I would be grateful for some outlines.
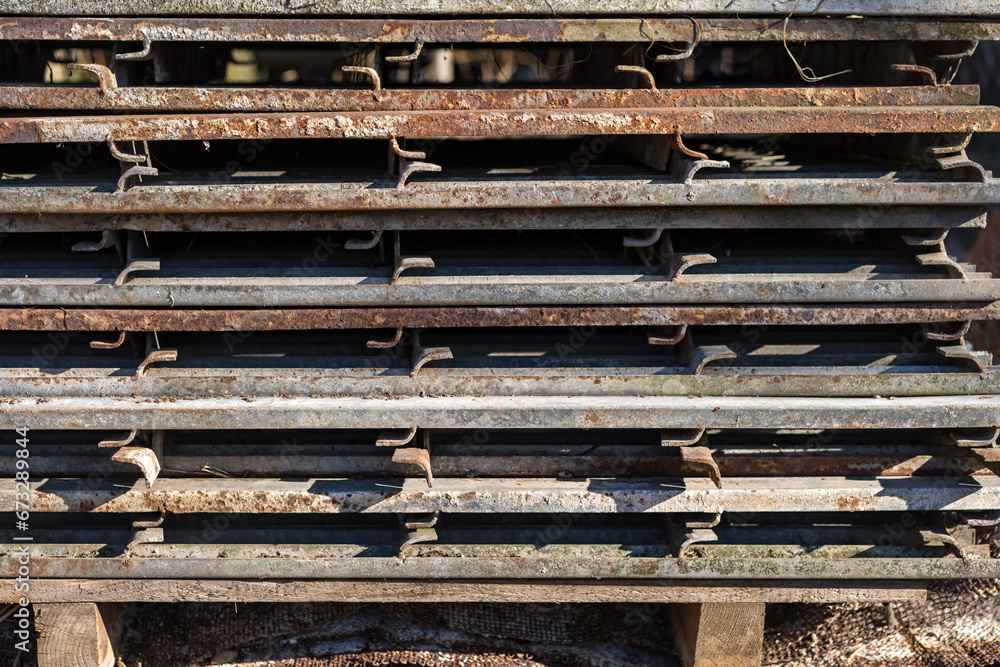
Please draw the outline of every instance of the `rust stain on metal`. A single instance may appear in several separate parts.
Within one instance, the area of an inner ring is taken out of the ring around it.
[[[367,329],[544,326],[638,326],[769,324],[809,324],[814,325],[928,323],[992,319],[1000,315],[1000,301],[980,306],[924,304],[909,306],[764,306],[642,307],[620,306],[584,307],[463,307],[276,309],[233,310],[219,309],[64,309],[14,308],[0,309],[0,327],[7,330],[49,331],[238,331],[337,329]]]
[[[307,112],[311,111],[378,112],[413,111],[492,111],[500,109],[528,110],[697,108],[710,107],[730,108],[817,107],[892,107],[974,105],[979,103],[978,86],[811,88],[755,88],[638,90],[624,89],[467,89],[463,90],[409,89],[380,90],[275,88],[225,88],[123,87],[104,92],[95,88],[49,86],[0,87],[0,109],[100,110],[166,112],[170,111]]]
[[[246,139],[315,139],[326,138],[387,139],[396,135],[415,138],[665,134],[686,133],[696,134],[855,133],[967,133],[995,131],[1000,125],[1000,115],[995,107],[963,105],[915,107],[817,107],[729,108],[723,107],[654,109],[632,108],[613,110],[590,109],[505,111],[507,110],[276,113],[244,114],[203,114],[184,116],[137,115],[7,118],[0,128],[0,143],[104,142],[108,140],[192,141]]]

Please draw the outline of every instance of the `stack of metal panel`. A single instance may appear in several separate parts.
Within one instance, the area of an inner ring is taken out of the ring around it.
[[[1000,282],[947,254],[947,235],[985,226],[987,204],[1000,202],[1000,183],[965,152],[973,134],[1000,129],[999,109],[980,105],[978,86],[951,83],[980,40],[1000,40],[1000,8],[994,0],[738,2],[410,0],[406,3],[246,1],[7,0],[0,21],[0,234],[0,453],[4,596],[14,601],[21,545],[29,542],[32,604],[197,600],[599,601],[745,603],[761,614],[765,602],[913,599],[934,579],[1000,577],[1000,564],[976,535],[1000,522],[1000,377],[991,356],[965,341],[971,322],[1000,319]],[[706,649],[698,638],[684,650],[690,664]]]

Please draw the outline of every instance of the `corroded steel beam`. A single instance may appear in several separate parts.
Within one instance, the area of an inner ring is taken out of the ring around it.
[[[507,110],[273,113],[245,114],[143,115],[48,117],[8,117],[0,127],[0,143],[38,143],[132,141],[194,141],[344,138],[365,139],[460,137],[478,138],[535,136],[721,134],[744,135],[784,133],[862,133],[869,134],[994,132],[1000,127],[1000,111],[996,107],[966,105],[913,107],[725,107],[652,109],[648,108],[552,110]]]
[[[656,90],[610,89],[383,89],[378,91],[350,89],[185,87],[119,87],[108,90],[75,86],[0,86],[0,109],[24,110],[170,112],[329,112],[446,111],[514,109],[527,110],[682,108],[789,107],[888,107],[974,105],[979,104],[979,86],[953,86],[822,88],[809,87],[779,88],[664,89]]]
[[[656,175],[630,173],[618,178],[557,179],[549,176],[524,181],[473,174],[465,180],[414,182],[397,189],[396,182],[364,180],[321,184],[279,183],[242,184],[229,179],[192,185],[137,185],[122,193],[114,192],[116,178],[84,185],[19,185],[19,179],[0,180],[0,225],[7,223],[7,214],[91,214],[96,215],[149,214],[171,219],[185,212],[215,212],[220,213],[418,210],[545,207],[585,207],[605,211],[618,207],[811,206],[862,205],[873,220],[882,218],[882,206],[991,205],[1000,200],[1000,179],[989,178],[985,183],[937,180],[933,173],[922,173],[919,179],[865,178],[831,174],[831,178],[729,177],[696,180],[691,184],[676,183]],[[94,229],[107,228],[94,220]],[[814,218],[807,209],[800,214]]]
[[[520,274],[463,276],[453,270],[433,276],[405,276],[392,283],[388,271],[376,271],[345,276],[321,272],[285,278],[271,278],[245,273],[236,277],[220,271],[205,277],[174,278],[168,273],[134,278],[122,285],[114,285],[114,273],[81,270],[47,278],[45,271],[35,270],[32,278],[12,277],[9,271],[0,283],[0,304],[7,307],[145,307],[198,309],[221,308],[266,308],[421,307],[442,304],[454,307],[544,306],[554,303],[598,307],[632,304],[639,306],[745,304],[756,306],[783,304],[875,304],[892,309],[892,302],[952,303],[960,306],[942,319],[984,319],[964,315],[1000,299],[1000,284],[983,274],[971,274],[968,280],[931,274],[921,278],[854,276],[846,273],[821,275],[797,273],[772,275],[738,274],[734,276],[690,274],[675,280],[638,270],[624,270],[617,274],[559,276],[556,272],[538,275],[529,264]],[[834,311],[813,311],[814,323],[844,322]],[[803,309],[800,322],[810,318]]]
[[[964,306],[960,304],[921,306],[887,306],[883,304],[847,307],[780,305],[762,307],[744,306],[643,307],[627,306],[589,307],[466,307],[368,308],[216,310],[166,309],[9,308],[0,310],[0,330],[55,331],[283,331],[329,329],[348,329],[548,326],[563,327],[667,326],[678,325],[870,325],[959,322],[1000,318],[999,300],[984,306]]]
[[[424,230],[605,229],[629,230],[718,228],[723,229],[927,229],[981,228],[986,226],[986,208],[973,206],[900,206],[881,208],[857,206],[811,206],[805,210],[788,207],[693,207],[677,208],[597,207],[603,202],[595,201],[593,208],[563,208],[559,199],[534,202],[549,208],[488,209],[438,209],[429,214],[405,210],[258,212],[254,214],[177,212],[155,213],[102,213],[56,214],[0,213],[0,233],[49,232],[100,232],[110,230],[177,232],[328,231]],[[14,201],[13,193],[0,186],[0,201],[6,196],[9,204]],[[64,191],[48,190],[54,199],[63,200]],[[93,196],[81,192],[79,196],[94,202]],[[490,186],[484,183],[483,194],[485,199]],[[227,200],[238,206],[242,203],[227,196]],[[224,194],[225,190],[217,189],[213,193]],[[147,191],[153,200],[160,197]],[[408,192],[418,191],[410,184]]]

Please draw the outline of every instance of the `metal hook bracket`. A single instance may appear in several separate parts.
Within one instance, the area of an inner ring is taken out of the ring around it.
[[[395,283],[403,272],[410,269],[419,268],[434,268],[435,264],[432,258],[425,256],[402,256],[401,251],[400,231],[394,231],[393,248],[394,269],[390,283]]]
[[[692,185],[696,174],[703,169],[710,168],[727,169],[731,167],[730,162],[723,160],[709,160],[707,154],[687,148],[685,145],[679,128],[674,134],[671,141],[670,169],[673,176],[686,185]]]
[[[376,442],[376,446],[388,446],[395,447],[391,460],[396,463],[415,465],[423,471],[428,488],[433,488],[433,475],[430,458],[430,451],[429,432],[423,432],[423,447],[405,447],[413,441],[417,434],[418,427],[414,426],[407,429],[400,429],[383,431]]]
[[[93,349],[103,349],[107,350],[116,349],[122,345],[125,341],[127,336],[127,332],[122,331],[116,340],[112,342],[96,341],[91,341],[90,346]]]
[[[366,347],[370,349],[385,349],[392,348],[398,345],[401,341],[404,331],[402,327],[398,327],[395,331],[393,338],[385,340],[372,339],[366,342]]]
[[[128,545],[128,549],[140,544],[151,544],[164,542],[164,535],[162,525],[166,516],[166,512],[160,512],[147,518],[139,519],[134,520],[132,524],[132,533],[130,541]]]
[[[147,356],[139,365],[134,375],[134,379],[139,379],[144,376],[146,370],[151,364],[161,362],[169,362],[176,361],[179,353],[175,350],[153,350]]]
[[[152,56],[151,52],[152,44],[152,39],[144,30],[140,34],[140,39],[143,45],[141,50],[136,52],[120,53],[115,56],[118,61],[140,61],[149,60]]]
[[[670,551],[673,558],[684,558],[689,546],[719,541],[714,529],[721,521],[721,512],[701,517],[685,516],[669,517],[667,523]]]
[[[420,369],[429,362],[441,360],[452,359],[453,355],[449,347],[423,347],[420,342],[420,330],[413,332],[412,368],[410,376],[415,377]]]
[[[117,80],[115,75],[107,66],[99,64],[81,63],[70,63],[65,66],[69,69],[88,71],[97,75],[100,92],[105,95],[109,94],[118,88]]]
[[[405,548],[415,544],[438,541],[438,537],[435,528],[439,518],[439,510],[425,514],[399,515],[399,543],[397,557],[399,561],[405,560]]]
[[[655,80],[653,75],[647,68],[636,65],[618,65],[616,68],[616,72],[621,73],[626,73],[637,74],[642,82],[643,81],[648,89],[653,90],[657,90]]]
[[[91,241],[82,241],[75,244],[71,247],[71,252],[96,252],[106,248],[114,247],[118,248],[120,255],[123,242],[122,236],[120,230],[106,230],[102,231],[100,240],[95,242]]]
[[[673,334],[669,336],[660,336],[652,334],[647,334],[647,342],[651,345],[666,345],[664,346],[676,345],[682,341],[686,335],[689,327],[686,323],[678,324]]]
[[[904,243],[908,246],[916,248],[925,248],[931,251],[914,256],[915,261],[922,266],[939,266],[945,268],[951,277],[963,280],[969,280],[965,267],[951,258],[947,253],[945,245],[945,239],[949,230],[940,230],[926,237],[906,233],[902,237]]]
[[[922,81],[923,85],[933,86],[937,86],[938,82],[936,72],[931,68],[913,64],[891,64],[890,71],[912,74]]]
[[[692,56],[695,49],[699,45],[701,37],[701,30],[698,21],[690,17],[686,17],[693,23],[693,33],[692,40],[682,52],[674,54],[664,54],[656,56],[655,62],[673,62],[686,60]]]
[[[968,157],[966,150],[973,136],[970,131],[961,142],[952,146],[933,146],[926,149],[925,156],[939,168],[943,171],[954,170],[964,170],[965,174],[974,182],[987,182],[988,174],[985,168],[980,164]]]
[[[681,348],[681,356],[686,362],[688,374],[699,376],[708,364],[725,359],[735,359],[738,355],[726,345],[716,345],[696,346],[690,333],[680,342]]]
[[[388,56],[384,58],[386,62],[400,63],[401,62],[408,62],[417,60],[423,48],[424,44],[423,40],[416,40],[414,51],[409,54],[397,56]]]
[[[145,271],[159,271],[161,267],[160,259],[149,259],[147,260],[135,260],[130,262],[117,276],[113,284],[117,286],[125,285],[131,274],[136,272]]]
[[[376,94],[381,91],[381,81],[378,73],[374,68],[361,66],[342,66],[342,72],[349,73],[363,74],[367,76],[373,85],[373,93]]]

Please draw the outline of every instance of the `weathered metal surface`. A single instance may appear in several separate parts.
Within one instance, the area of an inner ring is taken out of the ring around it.
[[[129,488],[118,481],[42,479],[31,483],[33,512],[138,513],[142,512],[195,513],[423,513],[428,512],[493,513],[669,513],[766,512],[957,511],[992,510],[1000,503],[1000,478],[990,475],[952,480],[929,478],[729,478],[721,489],[704,477],[679,480],[565,479],[437,479],[432,489],[421,479],[398,480],[316,479],[160,479],[151,490],[141,481]],[[17,492],[14,480],[0,480],[0,511],[13,512]]]
[[[591,280],[578,276],[503,276],[459,278],[405,277],[394,283],[379,273],[352,278],[318,277],[276,279],[263,277],[180,279],[135,278],[125,285],[116,285],[100,274],[72,282],[58,278],[0,279],[0,306],[63,306],[216,308],[375,307],[448,305],[458,307],[562,304],[600,306],[628,303],[640,305],[679,304],[719,304],[865,303],[885,307],[894,302],[953,302],[957,304],[989,304],[1000,298],[997,281],[983,279],[963,281],[943,278],[884,280],[794,274],[755,280],[755,276],[696,276],[672,282],[631,271],[617,276],[598,276]],[[812,312],[815,323],[850,322],[830,310]],[[971,319],[967,316],[976,307],[958,310],[942,309],[942,320]]]
[[[554,4],[541,0],[405,0],[393,4],[390,14],[518,15],[587,14],[592,15],[693,14],[806,16],[820,12],[825,15],[905,16],[1000,16],[1000,4],[993,0],[944,0],[931,4],[918,0],[801,0],[739,0],[566,0]],[[335,15],[339,14],[378,15],[386,13],[386,5],[379,0],[360,0],[347,6],[339,0],[319,0],[294,6],[285,0],[163,0],[153,4],[140,0],[9,0],[2,11],[11,14],[59,15],[192,15],[212,14],[235,15],[263,14],[274,15]]]
[[[0,330],[65,331],[140,331],[286,331],[328,329],[366,329],[541,326],[579,327],[700,325],[865,325],[956,322],[996,319],[1000,316],[1000,302],[995,301],[985,305],[940,304],[913,306],[854,306],[840,307],[783,305],[762,307],[742,306],[643,307],[629,306],[578,308],[567,307],[389,308],[206,310],[165,309],[161,310],[34,308],[0,309]]]
[[[1000,425],[1000,396],[990,395],[951,397],[845,398],[790,398],[663,396],[659,397],[571,396],[403,397],[394,399],[349,397],[329,398],[296,397],[195,398],[182,400],[164,400],[132,398],[0,398],[0,428],[144,430],[181,429],[408,428],[415,424],[423,428],[638,428],[651,429],[686,428],[974,428]]]
[[[0,429],[63,430],[33,439],[32,509],[43,517],[30,567],[36,580],[238,580],[594,582],[730,581],[1000,577],[987,545],[950,545],[885,535],[902,515],[935,525],[948,513],[982,522],[1000,507],[1000,481],[992,458],[946,444],[982,443],[981,430],[1000,427],[1000,379],[989,358],[964,346],[969,321],[1000,318],[1000,283],[943,253],[948,228],[983,226],[985,206],[1000,202],[1000,184],[956,149],[931,149],[930,166],[900,158],[882,138],[868,154],[899,163],[821,162],[793,144],[791,156],[719,135],[972,133],[1000,130],[1000,110],[979,105],[976,86],[611,90],[600,75],[573,89],[458,89],[382,88],[373,69],[374,89],[119,87],[108,70],[88,66],[102,76],[102,86],[20,85],[0,88],[0,108],[22,111],[0,123],[0,143],[110,142],[110,155],[67,173],[47,156],[67,147],[12,148],[28,158],[0,182],[0,232],[96,232],[72,248],[32,234],[5,239],[0,279]],[[538,43],[647,45],[708,42],[939,41],[928,53],[959,53],[980,38],[1000,38],[998,21],[913,20],[915,15],[1000,16],[1000,0],[883,3],[878,0],[714,0],[606,5],[406,0],[395,14],[521,15],[517,20],[330,18],[369,10],[320,0],[300,19],[283,0],[165,0],[151,10],[134,0],[15,0],[3,12],[71,13],[67,18],[0,19],[0,40],[38,40],[40,49],[105,46],[163,56],[162,42],[250,44],[426,44]],[[396,138],[582,137],[609,142],[626,135],[660,135],[686,156],[735,168],[678,184],[676,162],[664,172],[607,160],[576,170],[504,140],[498,168],[457,140],[412,184],[372,163],[316,165],[282,144],[262,164],[210,172],[225,157],[169,167],[171,146],[143,182],[120,174],[114,160],[137,165],[148,158],[121,152],[128,140],[203,141],[224,153],[252,140],[347,139],[351,150],[394,148],[393,161],[424,159]],[[454,238],[469,230],[631,230],[593,233],[599,248],[548,250],[550,232],[510,245]],[[421,432],[426,481],[359,430]],[[671,559],[665,518],[686,525],[694,514],[721,539]],[[95,444],[142,431],[144,461],[163,471],[155,483]],[[171,514],[170,543],[139,544],[128,530],[136,513]],[[315,239],[328,258],[305,270],[312,238],[236,238],[247,230],[373,232]],[[560,352],[555,328],[648,327]],[[397,526],[443,511],[434,544],[410,544],[401,559]],[[695,232],[669,233],[682,228],[795,230],[706,248]],[[279,18],[81,20],[76,13],[269,14]],[[249,516],[218,544],[202,546],[197,523],[204,514]],[[0,445],[0,512],[16,509],[13,444]],[[404,229],[420,268],[402,274],[399,232],[389,258],[374,249],[382,231]],[[689,462],[662,447],[668,429],[695,430],[701,456]],[[810,325],[812,331],[730,344],[723,326],[751,328],[749,337],[778,325]],[[233,246],[207,233],[196,251],[177,237],[116,231],[233,231]],[[418,374],[420,343],[400,344],[403,330],[426,329],[423,344],[439,352]],[[0,574],[18,571],[10,529],[0,534]],[[892,254],[899,232],[817,234],[804,243],[807,230],[910,230],[902,254]],[[907,323],[898,340],[881,329],[826,332],[816,325],[876,326]],[[538,544],[536,534],[559,515],[573,519],[557,539]],[[684,149],[681,133],[715,135],[711,147]],[[722,489],[700,475],[698,462],[717,463]],[[904,20],[812,18],[818,12]],[[706,265],[665,272],[696,253]],[[480,430],[490,435],[484,445],[455,442]],[[441,244],[427,230],[460,230]],[[553,18],[597,12],[613,18]],[[780,18],[739,20],[740,12]]]
[[[12,400],[49,399],[64,401],[133,397],[148,401],[176,401],[174,407],[183,412],[185,401],[198,397],[280,396],[284,398],[325,396],[352,397],[382,396],[400,399],[424,394],[473,400],[494,395],[526,398],[557,398],[568,394],[578,397],[639,398],[649,396],[808,397],[877,397],[975,396],[1000,392],[1000,375],[994,370],[982,373],[949,368],[896,371],[885,367],[859,367],[801,368],[738,366],[707,369],[700,375],[690,375],[684,367],[511,369],[494,368],[461,372],[429,367],[413,378],[408,369],[369,367],[319,373],[313,368],[252,369],[235,372],[231,367],[190,369],[165,367],[149,370],[143,378],[129,377],[135,367],[90,369],[76,365],[68,369],[48,365],[40,369],[0,369],[0,392]],[[267,428],[267,422],[249,416],[251,428]]]
[[[43,18],[9,16],[0,21],[0,39],[14,41],[30,40],[87,42],[98,41],[140,41],[147,37],[151,42],[322,43],[371,43],[410,44],[421,41],[431,44],[474,43],[497,44],[530,42],[579,43],[599,42],[640,43],[689,41],[693,33],[692,20],[697,21],[701,43],[719,42],[914,41],[918,42],[982,40],[1000,40],[1000,22],[986,20],[968,21],[957,19],[912,18],[905,20],[874,18],[855,19],[792,17],[787,22],[761,18],[626,18],[609,16],[598,18],[433,19],[341,18],[314,17],[303,19],[241,17],[237,20],[206,17],[197,19],[142,17],[91,18],[50,16]]]
[[[760,207],[628,208],[561,208],[558,199],[534,202],[551,208],[511,209],[438,209],[431,213],[415,211],[288,212],[280,213],[261,211],[253,215],[173,212],[124,214],[63,214],[0,213],[0,233],[49,232],[96,232],[123,230],[175,232],[329,231],[422,230],[487,230],[610,229],[629,230],[707,228],[728,229],[866,229],[885,228],[914,229],[973,228],[986,226],[985,208],[962,206],[898,206],[876,211],[869,207],[851,206],[813,206],[804,211],[789,207]],[[7,194],[0,184],[0,198]]]
[[[114,182],[85,185],[55,185],[21,186],[18,179],[0,180],[0,221],[8,214],[126,214],[149,213],[170,216],[192,211],[221,213],[397,210],[401,209],[438,210],[444,208],[469,208],[580,207],[607,209],[614,207],[687,207],[882,206],[990,205],[1000,200],[1000,179],[989,178],[985,183],[961,183],[961,187],[932,173],[906,174],[883,172],[864,178],[832,174],[828,177],[756,178],[750,176],[707,178],[688,185],[632,172],[612,175],[558,178],[554,176],[510,179],[477,173],[456,181],[416,182],[398,189],[395,181],[354,180],[319,184],[244,184],[227,180],[224,188],[210,182],[203,185],[137,185],[122,193],[114,192]],[[882,219],[882,212],[869,207],[872,219]]]
[[[834,107],[700,108],[593,110],[526,110],[339,112],[233,114],[200,114],[192,116],[142,116],[8,117],[0,128],[0,143],[41,143],[129,141],[193,141],[347,138],[355,139],[426,138],[552,136],[715,134],[745,135],[783,133],[951,133],[994,132],[1000,125],[1000,111],[996,107],[966,105],[914,107]]]
[[[402,89],[361,90],[349,89],[188,87],[119,87],[107,91],[76,86],[34,86],[13,85],[0,87],[0,109],[24,110],[172,112],[176,111],[287,112],[341,112],[436,111],[517,109],[590,110],[597,109],[779,107],[889,107],[975,105],[979,103],[979,86],[815,88],[744,88],[633,90],[629,89]]]

